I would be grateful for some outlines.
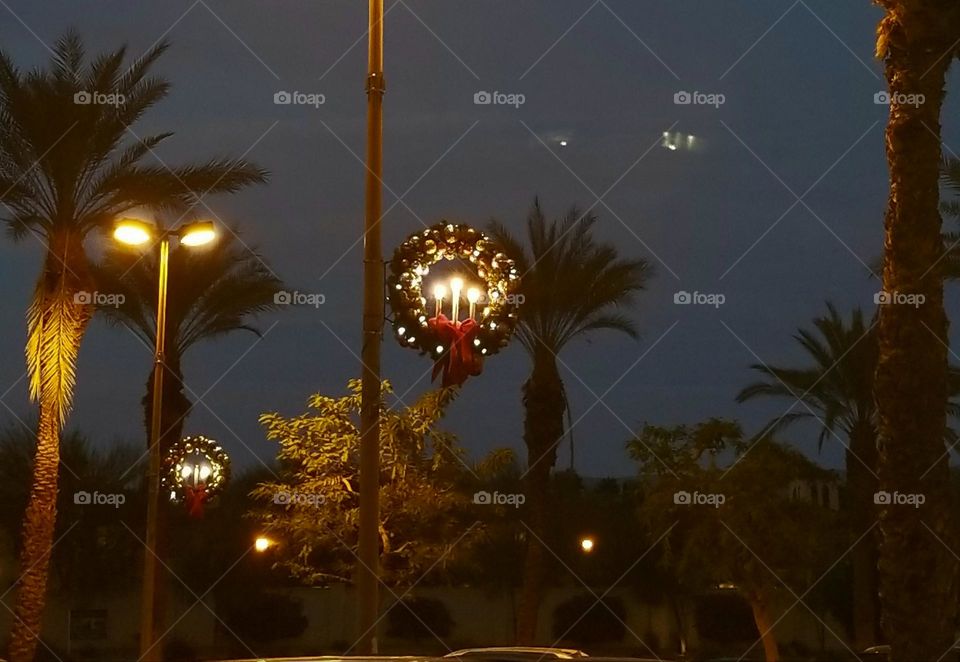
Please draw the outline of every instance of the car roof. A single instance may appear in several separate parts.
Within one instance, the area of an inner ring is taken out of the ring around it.
[[[490,647],[463,649],[451,652],[443,657],[454,657],[484,655],[518,655],[529,656],[533,655],[548,656],[565,659],[579,657],[587,657],[586,653],[577,649],[542,647],[533,647],[516,646],[512,647]]]
[[[229,660],[224,660],[220,662],[395,662],[427,662],[442,659],[438,657],[424,656],[348,656],[323,655],[319,656],[285,657],[274,657],[268,658],[264,657]]]

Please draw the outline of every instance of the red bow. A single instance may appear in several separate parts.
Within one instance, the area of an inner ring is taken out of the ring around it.
[[[482,370],[482,358],[474,352],[473,341],[481,328],[474,319],[467,319],[462,322],[450,320],[442,314],[429,320],[428,324],[446,349],[436,361],[432,377],[434,381],[442,372],[442,386],[446,387],[462,385],[469,376],[479,375]]]
[[[209,497],[205,484],[201,483],[195,488],[187,486],[185,489],[185,504],[188,515],[195,518],[203,518],[204,506]]]

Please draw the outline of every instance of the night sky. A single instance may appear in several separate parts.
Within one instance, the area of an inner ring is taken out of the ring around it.
[[[845,312],[857,305],[871,310],[877,285],[865,267],[880,253],[887,186],[882,134],[888,108],[873,101],[884,85],[872,48],[880,10],[866,0],[761,0],[715,3],[690,0],[386,1],[385,209],[384,244],[388,252],[407,235],[444,217],[481,225],[496,217],[519,232],[535,194],[553,217],[575,202],[600,214],[598,235],[629,256],[643,256],[657,265],[657,275],[633,312],[643,332],[640,342],[608,332],[574,344],[560,357],[572,406],[578,470],[587,476],[630,475],[634,470],[622,447],[644,421],[668,425],[716,416],[740,417],[749,433],[790,406],[787,402],[734,403],[735,393],[752,379],[750,363],[788,364],[804,358],[790,335],[833,301]],[[243,154],[272,171],[269,185],[206,200],[223,223],[236,225],[294,291],[326,295],[320,308],[295,308],[262,317],[263,340],[243,333],[192,348],[185,361],[186,378],[198,402],[185,430],[220,439],[241,467],[274,455],[256,420],[261,411],[302,412],[310,393],[339,394],[358,372],[365,132],[366,2],[252,0],[134,3],[124,0],[0,0],[0,44],[23,67],[45,62],[48,45],[72,25],[95,53],[127,42],[137,54],[164,37],[174,44],[156,68],[173,82],[173,91],[134,129],[138,135],[175,130],[158,154],[165,164]],[[73,426],[102,442],[143,440],[141,400],[151,363],[151,352],[128,332],[97,321],[83,341]],[[530,370],[527,357],[518,344],[487,362],[483,376],[469,381],[445,422],[475,456],[500,445],[522,449],[521,384]],[[40,266],[41,244],[29,237],[23,244],[0,241],[0,402],[0,421],[31,420],[24,373],[25,310]],[[387,332],[383,371],[407,402],[429,386],[430,360],[398,346]],[[949,98],[944,114],[945,143],[960,152],[960,106]],[[724,294],[722,307],[674,305],[674,293],[681,291]],[[325,95],[320,108],[273,104],[277,91]],[[522,107],[473,104],[477,91],[525,95]],[[722,106],[676,105],[678,91],[725,95]],[[696,136],[694,150],[668,150],[659,143],[666,129]],[[815,455],[817,427],[811,424],[784,437]],[[819,456],[828,466],[840,466],[843,449],[834,441]],[[953,292],[947,313],[960,310]]]

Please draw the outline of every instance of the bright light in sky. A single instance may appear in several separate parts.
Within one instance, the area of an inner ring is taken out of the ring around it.
[[[691,151],[698,147],[699,143],[696,137],[691,134],[687,134],[679,132],[674,132],[664,131],[661,142],[661,146],[671,151],[675,151],[682,150]]]

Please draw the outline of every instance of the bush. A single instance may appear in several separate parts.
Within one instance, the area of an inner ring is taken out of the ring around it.
[[[422,597],[413,597],[403,599],[400,604],[396,604],[389,610],[388,621],[388,636],[408,640],[417,640],[436,637],[442,638],[448,636],[453,629],[454,622],[447,607],[441,600]]]
[[[570,598],[556,607],[553,614],[553,635],[556,640],[561,640],[579,645],[621,641],[626,634],[626,610],[621,598],[605,598],[600,601],[589,595],[581,595]]]

